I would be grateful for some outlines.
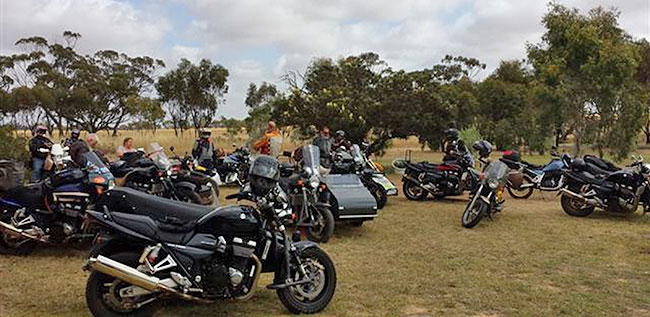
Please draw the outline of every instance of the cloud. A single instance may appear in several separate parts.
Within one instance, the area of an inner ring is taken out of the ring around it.
[[[349,0],[318,1],[314,0],[250,0],[228,1],[202,0],[140,1],[92,0],[84,1],[62,0],[22,0],[18,1],[1,1],[2,23],[0,49],[3,53],[14,50],[13,42],[21,37],[39,34],[54,39],[65,30],[80,32],[83,36],[78,47],[88,52],[100,49],[111,48],[133,55],[145,54],[163,59],[171,70],[182,57],[195,61],[206,57],[230,69],[229,86],[226,102],[219,111],[220,115],[242,117],[247,113],[243,104],[248,83],[266,81],[282,85],[280,77],[288,71],[302,71],[316,57],[334,58],[370,51],[376,52],[394,68],[415,69],[432,66],[446,54],[475,57],[488,65],[484,77],[503,59],[520,59],[525,57],[525,43],[538,43],[544,31],[540,20],[547,10],[547,2],[538,0],[436,0],[377,0],[373,1]],[[616,6],[621,10],[620,25],[636,38],[650,37],[650,8],[647,0],[565,0],[560,2],[568,6],[579,8],[583,13],[600,4],[606,8]]]

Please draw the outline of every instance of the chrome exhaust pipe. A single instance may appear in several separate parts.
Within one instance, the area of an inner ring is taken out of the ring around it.
[[[109,275],[135,286],[137,286],[153,292],[161,292],[178,296],[186,300],[204,303],[211,303],[212,301],[199,298],[179,291],[166,285],[157,277],[148,275],[133,268],[104,256],[100,255],[95,258],[90,258],[84,267],[84,269],[94,270],[104,274]]]
[[[250,285],[249,292],[246,294],[242,296],[236,297],[237,300],[241,300],[244,301],[248,300],[253,297],[254,294],[257,287],[257,285],[261,271],[262,266],[261,262],[258,257],[254,254],[251,254],[251,258],[255,263],[255,268],[252,285]]]
[[[579,200],[582,203],[586,205],[595,206],[600,206],[600,205],[597,200],[591,199],[589,199],[579,194],[577,194],[565,188],[563,188],[559,190],[559,194],[571,197],[573,199]]]
[[[49,243],[49,241],[40,237],[25,232],[25,230],[17,228],[14,226],[10,224],[4,223],[6,222],[0,222],[0,232],[3,231],[7,231],[15,235],[38,241],[44,243]]]

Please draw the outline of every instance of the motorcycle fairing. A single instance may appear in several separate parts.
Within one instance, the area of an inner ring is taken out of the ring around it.
[[[373,181],[382,186],[386,192],[386,194],[390,196],[393,195],[397,195],[398,193],[397,189],[393,183],[384,175],[379,173],[375,173],[372,177]]]

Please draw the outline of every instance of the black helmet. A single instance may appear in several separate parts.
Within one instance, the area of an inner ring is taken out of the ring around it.
[[[262,196],[266,195],[272,188],[276,186],[280,176],[279,163],[275,158],[265,155],[261,155],[254,160],[250,169],[250,183],[251,189],[255,195]]]
[[[445,130],[444,131],[444,135],[447,140],[456,140],[460,138],[460,131],[454,128],[450,128]]]
[[[493,146],[487,141],[485,140],[479,140],[481,141],[477,141],[472,144],[472,148],[478,152],[480,157],[483,158],[487,157],[490,155]]]
[[[585,161],[581,158],[574,158],[571,162],[571,169],[574,171],[582,171],[586,169],[586,165]]]
[[[78,139],[80,135],[80,130],[76,129],[73,129],[71,133],[71,138],[76,139]]]

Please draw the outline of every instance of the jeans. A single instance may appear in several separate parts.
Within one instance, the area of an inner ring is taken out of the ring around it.
[[[44,168],[45,159],[33,157],[32,160],[32,171],[31,182],[37,182],[41,180],[43,174]]]

